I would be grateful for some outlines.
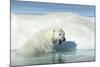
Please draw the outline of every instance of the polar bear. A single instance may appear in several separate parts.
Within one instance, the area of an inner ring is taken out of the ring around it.
[[[59,28],[55,28],[53,29],[48,29],[39,31],[32,36],[32,37],[27,43],[17,50],[17,53],[23,55],[29,55],[38,56],[42,54],[46,54],[46,53],[54,51],[54,47],[55,45],[63,43],[66,39],[65,38],[65,33],[63,29]]]

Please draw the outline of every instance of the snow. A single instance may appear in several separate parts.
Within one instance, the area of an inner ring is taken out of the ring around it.
[[[77,49],[94,49],[95,42],[94,39],[94,32],[95,28],[94,27],[94,23],[91,22],[95,22],[91,20],[86,17],[80,16],[76,14],[72,13],[62,12],[64,13],[57,12],[59,13],[50,13],[41,15],[37,15],[21,14],[12,14],[11,17],[11,50],[15,50],[19,48],[23,45],[31,38],[34,33],[40,30],[45,29],[49,27],[59,27],[63,29],[64,29],[66,36],[66,40],[69,41],[75,41],[73,42],[77,43]]]
[[[94,17],[88,17],[88,19],[94,22],[96,21],[96,18]]]

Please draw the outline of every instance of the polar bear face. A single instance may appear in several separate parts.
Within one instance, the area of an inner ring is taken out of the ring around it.
[[[65,37],[65,32],[61,29],[56,29],[52,32],[54,32],[54,41],[56,44],[60,44],[64,42],[66,40]]]

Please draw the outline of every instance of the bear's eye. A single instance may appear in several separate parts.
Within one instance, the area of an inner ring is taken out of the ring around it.
[[[61,34],[62,33],[58,34],[61,35]]]

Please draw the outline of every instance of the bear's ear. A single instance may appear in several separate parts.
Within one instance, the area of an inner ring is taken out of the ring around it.
[[[52,31],[55,32],[55,30]]]

